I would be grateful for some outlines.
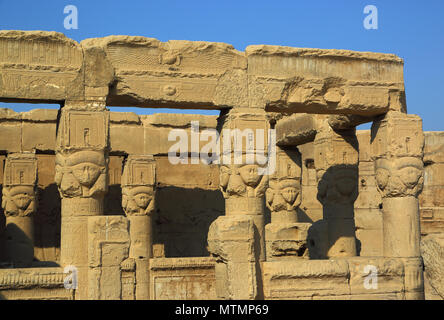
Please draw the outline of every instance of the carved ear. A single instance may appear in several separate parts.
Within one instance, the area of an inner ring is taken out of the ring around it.
[[[6,200],[5,210],[5,214],[10,214],[15,215],[13,214],[18,214],[18,209],[14,202],[9,196]]]
[[[271,210],[272,210],[271,205],[273,202],[274,197],[274,193],[273,189],[269,188],[268,188],[265,193],[266,197],[266,206]]]
[[[63,173],[62,169],[60,165],[56,164],[55,169],[55,183],[58,185],[60,185],[61,182],[63,177]]]
[[[146,216],[147,215],[149,215],[153,214],[153,213],[155,209],[155,197],[153,196],[150,202],[145,211]]]
[[[384,190],[388,183],[390,176],[389,172],[387,169],[383,168],[378,168],[376,171],[376,178],[377,184],[380,190]]]
[[[267,175],[263,175],[261,179],[259,184],[258,185],[255,189],[255,196],[258,197],[263,196],[267,188],[268,184],[269,176]]]
[[[32,213],[37,209],[36,203],[37,202],[33,199],[28,206],[24,213],[25,217],[26,216]]]
[[[295,208],[300,206],[301,202],[301,192],[299,191],[297,196],[293,204],[293,205]]]
[[[106,193],[108,188],[107,179],[107,174],[105,173],[101,173],[96,181],[93,185],[90,190],[90,196],[91,196],[102,193]]]

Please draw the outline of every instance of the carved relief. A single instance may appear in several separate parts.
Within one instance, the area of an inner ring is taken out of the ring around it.
[[[416,197],[421,193],[424,182],[423,171],[424,167],[422,159],[411,157],[404,157],[402,158],[395,158],[390,160],[382,159],[376,160],[376,178],[378,189],[383,197],[393,197],[412,196]]]
[[[285,151],[280,149],[277,155],[277,168],[275,174],[270,177],[269,185],[266,194],[266,205],[272,212],[289,211],[293,211],[301,204],[301,154],[296,150],[289,150]]]
[[[330,128],[326,120],[322,121],[322,130],[318,133],[314,144],[315,152],[314,156],[315,158],[316,173],[318,182],[318,192],[317,199],[324,205],[353,204],[358,195],[358,150],[359,146],[354,129],[350,130],[335,131]]]
[[[255,164],[243,164],[239,165],[221,165],[220,170],[220,189],[226,199],[231,196],[250,197],[259,198],[264,196],[268,181],[268,176],[264,175],[259,175],[258,172],[259,165]]]
[[[67,110],[62,112],[62,117],[60,123],[60,127],[58,131],[58,142],[60,147],[64,149],[104,149],[107,147],[108,133],[108,127],[109,117],[107,113],[103,111],[97,112]]]
[[[29,216],[36,211],[37,207],[36,187],[37,181],[37,160],[34,154],[10,154],[6,159],[2,192],[2,207],[6,216]]]
[[[72,154],[65,154],[60,152],[56,154],[56,167],[55,182],[57,183],[61,197],[65,198],[84,197],[101,197],[106,193],[108,184],[107,181],[107,160],[103,152],[97,151],[79,151]]]
[[[358,195],[358,170],[357,166],[338,165],[340,166],[332,167],[326,171],[318,171],[318,190],[317,199],[323,204],[353,204]]]
[[[6,216],[29,216],[36,211],[36,196],[34,187],[24,186],[17,186],[15,187],[4,187],[2,190],[2,207]]]
[[[154,212],[155,206],[154,196],[155,190],[155,163],[152,156],[129,156],[125,165],[122,177],[122,206],[126,214],[130,216],[135,215],[150,215]]]
[[[154,211],[155,207],[153,199],[154,199],[154,192],[153,187],[148,187],[141,186],[137,187],[122,187],[122,206],[127,216],[134,215],[151,215]]]

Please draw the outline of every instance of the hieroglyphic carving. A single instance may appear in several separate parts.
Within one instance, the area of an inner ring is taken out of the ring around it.
[[[98,293],[87,291],[95,289],[88,285],[88,262],[84,255],[78,252],[88,252],[88,239],[81,234],[87,234],[88,216],[98,216],[103,215],[104,209],[103,200],[108,188],[108,138],[109,114],[99,102],[95,108],[98,111],[84,111],[86,105],[73,103],[64,106],[61,112],[57,134],[56,164],[55,179],[62,200],[61,217],[61,245],[60,262],[62,266],[75,265],[79,270],[79,289],[76,293],[76,297],[83,300]]]
[[[151,215],[154,210],[155,201],[154,200],[155,178],[155,164],[153,156],[129,156],[125,165],[122,177],[122,206],[127,216],[134,215]]]
[[[5,231],[6,239],[6,257],[7,261],[19,266],[28,266],[32,263],[34,256],[34,235],[33,214],[37,208],[37,159],[34,153],[12,153],[7,156],[5,163],[4,178],[2,192],[2,206],[6,219],[6,227]]]
[[[8,98],[50,101],[61,101],[70,97],[81,98],[83,94],[83,88],[81,88],[81,68],[83,64],[83,57],[81,48],[79,44],[60,33],[39,31],[23,31],[5,30],[0,32],[0,96]]]
[[[147,265],[152,255],[152,217],[155,207],[155,189],[156,179],[155,162],[153,156],[149,155],[130,155],[127,159],[125,163],[121,180],[122,190],[122,207],[129,221],[130,250],[128,258],[121,262],[122,271],[131,272],[135,272],[136,285],[134,290],[136,299],[149,299],[149,278]]]
[[[311,224],[307,223],[298,223],[298,219],[296,210],[301,202],[301,155],[296,147],[284,149],[277,147],[277,164],[275,173],[270,176],[269,186],[266,192],[266,204],[271,212],[271,223],[265,227],[266,235],[266,250],[267,260],[274,260],[277,258],[296,257],[306,256],[307,250],[307,231]]]
[[[54,41],[50,42],[41,40],[18,40],[14,38],[0,38],[0,61],[5,63],[16,64],[63,67],[67,69],[76,70],[82,63],[82,56],[78,49],[60,41]]]
[[[70,110],[63,111],[58,134],[58,141],[60,149],[75,150],[91,149],[98,150],[102,150],[107,147],[109,122],[109,116],[107,112],[94,112]]]
[[[37,204],[36,195],[37,173],[37,160],[34,154],[15,153],[7,155],[5,167],[2,194],[2,207],[6,216],[19,216],[23,217],[28,216],[35,212]]]
[[[271,210],[272,214],[284,211],[295,213],[295,209],[301,204],[301,156],[297,149],[291,150],[285,150],[278,147],[277,158],[277,165],[276,172],[270,177],[269,186],[266,192],[266,205]]]

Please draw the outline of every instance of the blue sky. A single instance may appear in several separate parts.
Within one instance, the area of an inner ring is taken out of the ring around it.
[[[443,89],[442,74],[444,70],[444,0],[418,1],[387,0],[383,1],[358,0],[266,1],[234,0],[216,1],[162,1],[68,0],[23,1],[17,0],[0,0],[0,29],[37,30],[58,31],[77,41],[93,37],[100,37],[115,34],[148,36],[164,41],[175,39],[213,41],[231,43],[237,50],[243,50],[250,44],[270,44],[299,47],[328,48],[394,53],[405,60],[404,72],[408,112],[422,116],[424,130],[443,130],[444,102],[439,96]],[[78,30],[66,30],[63,25],[64,17],[63,8],[71,4],[78,8]],[[365,5],[375,5],[378,10],[378,30],[368,30],[363,27],[363,21],[366,16],[363,12]],[[17,111],[32,109],[37,105],[0,104],[0,107],[10,107]],[[144,114],[162,111],[161,109],[125,109]],[[178,112],[216,114],[206,111],[174,110]]]

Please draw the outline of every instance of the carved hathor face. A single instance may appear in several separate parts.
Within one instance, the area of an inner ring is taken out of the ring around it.
[[[255,164],[244,164],[242,165],[233,165],[229,166],[225,165],[221,165],[220,170],[220,185],[222,192],[226,195],[241,195],[247,192],[247,187],[253,189],[257,189],[262,183],[264,177],[263,175],[259,175],[258,171],[259,165]]]
[[[3,189],[2,206],[6,216],[14,215],[20,215],[25,216],[30,214],[35,211],[35,189],[31,186],[16,186],[14,187],[4,187]]]
[[[56,173],[55,180],[63,196],[76,196],[89,195],[86,191],[93,188],[98,182],[98,180],[102,180],[103,186],[98,186],[96,191],[104,191],[106,188],[106,162],[104,154],[102,152],[90,151],[80,151],[73,154],[64,156],[60,152],[56,156]]]
[[[390,160],[381,159],[376,161],[376,179],[379,190],[383,192],[387,196],[417,196],[421,191],[423,187],[423,163],[421,159],[412,157],[406,157]]]
[[[320,170],[317,172],[318,180],[318,193],[317,198],[322,204],[326,201],[337,203],[353,203],[356,199],[358,195],[358,170],[357,166],[349,165],[339,165],[337,166],[331,167],[327,170]]]
[[[145,186],[137,186],[135,187],[127,186],[122,188],[122,206],[124,210],[127,215],[149,215],[153,212],[154,208],[153,193],[154,195],[153,187]]]
[[[274,212],[292,210],[299,205],[301,201],[300,188],[300,181],[293,179],[280,180],[282,181],[270,180],[269,183],[269,187],[266,192],[266,196],[267,206]]]
[[[254,164],[247,164],[238,168],[239,174],[243,181],[246,185],[251,187],[254,188],[258,185],[262,177],[262,176],[258,174],[258,165]]]

